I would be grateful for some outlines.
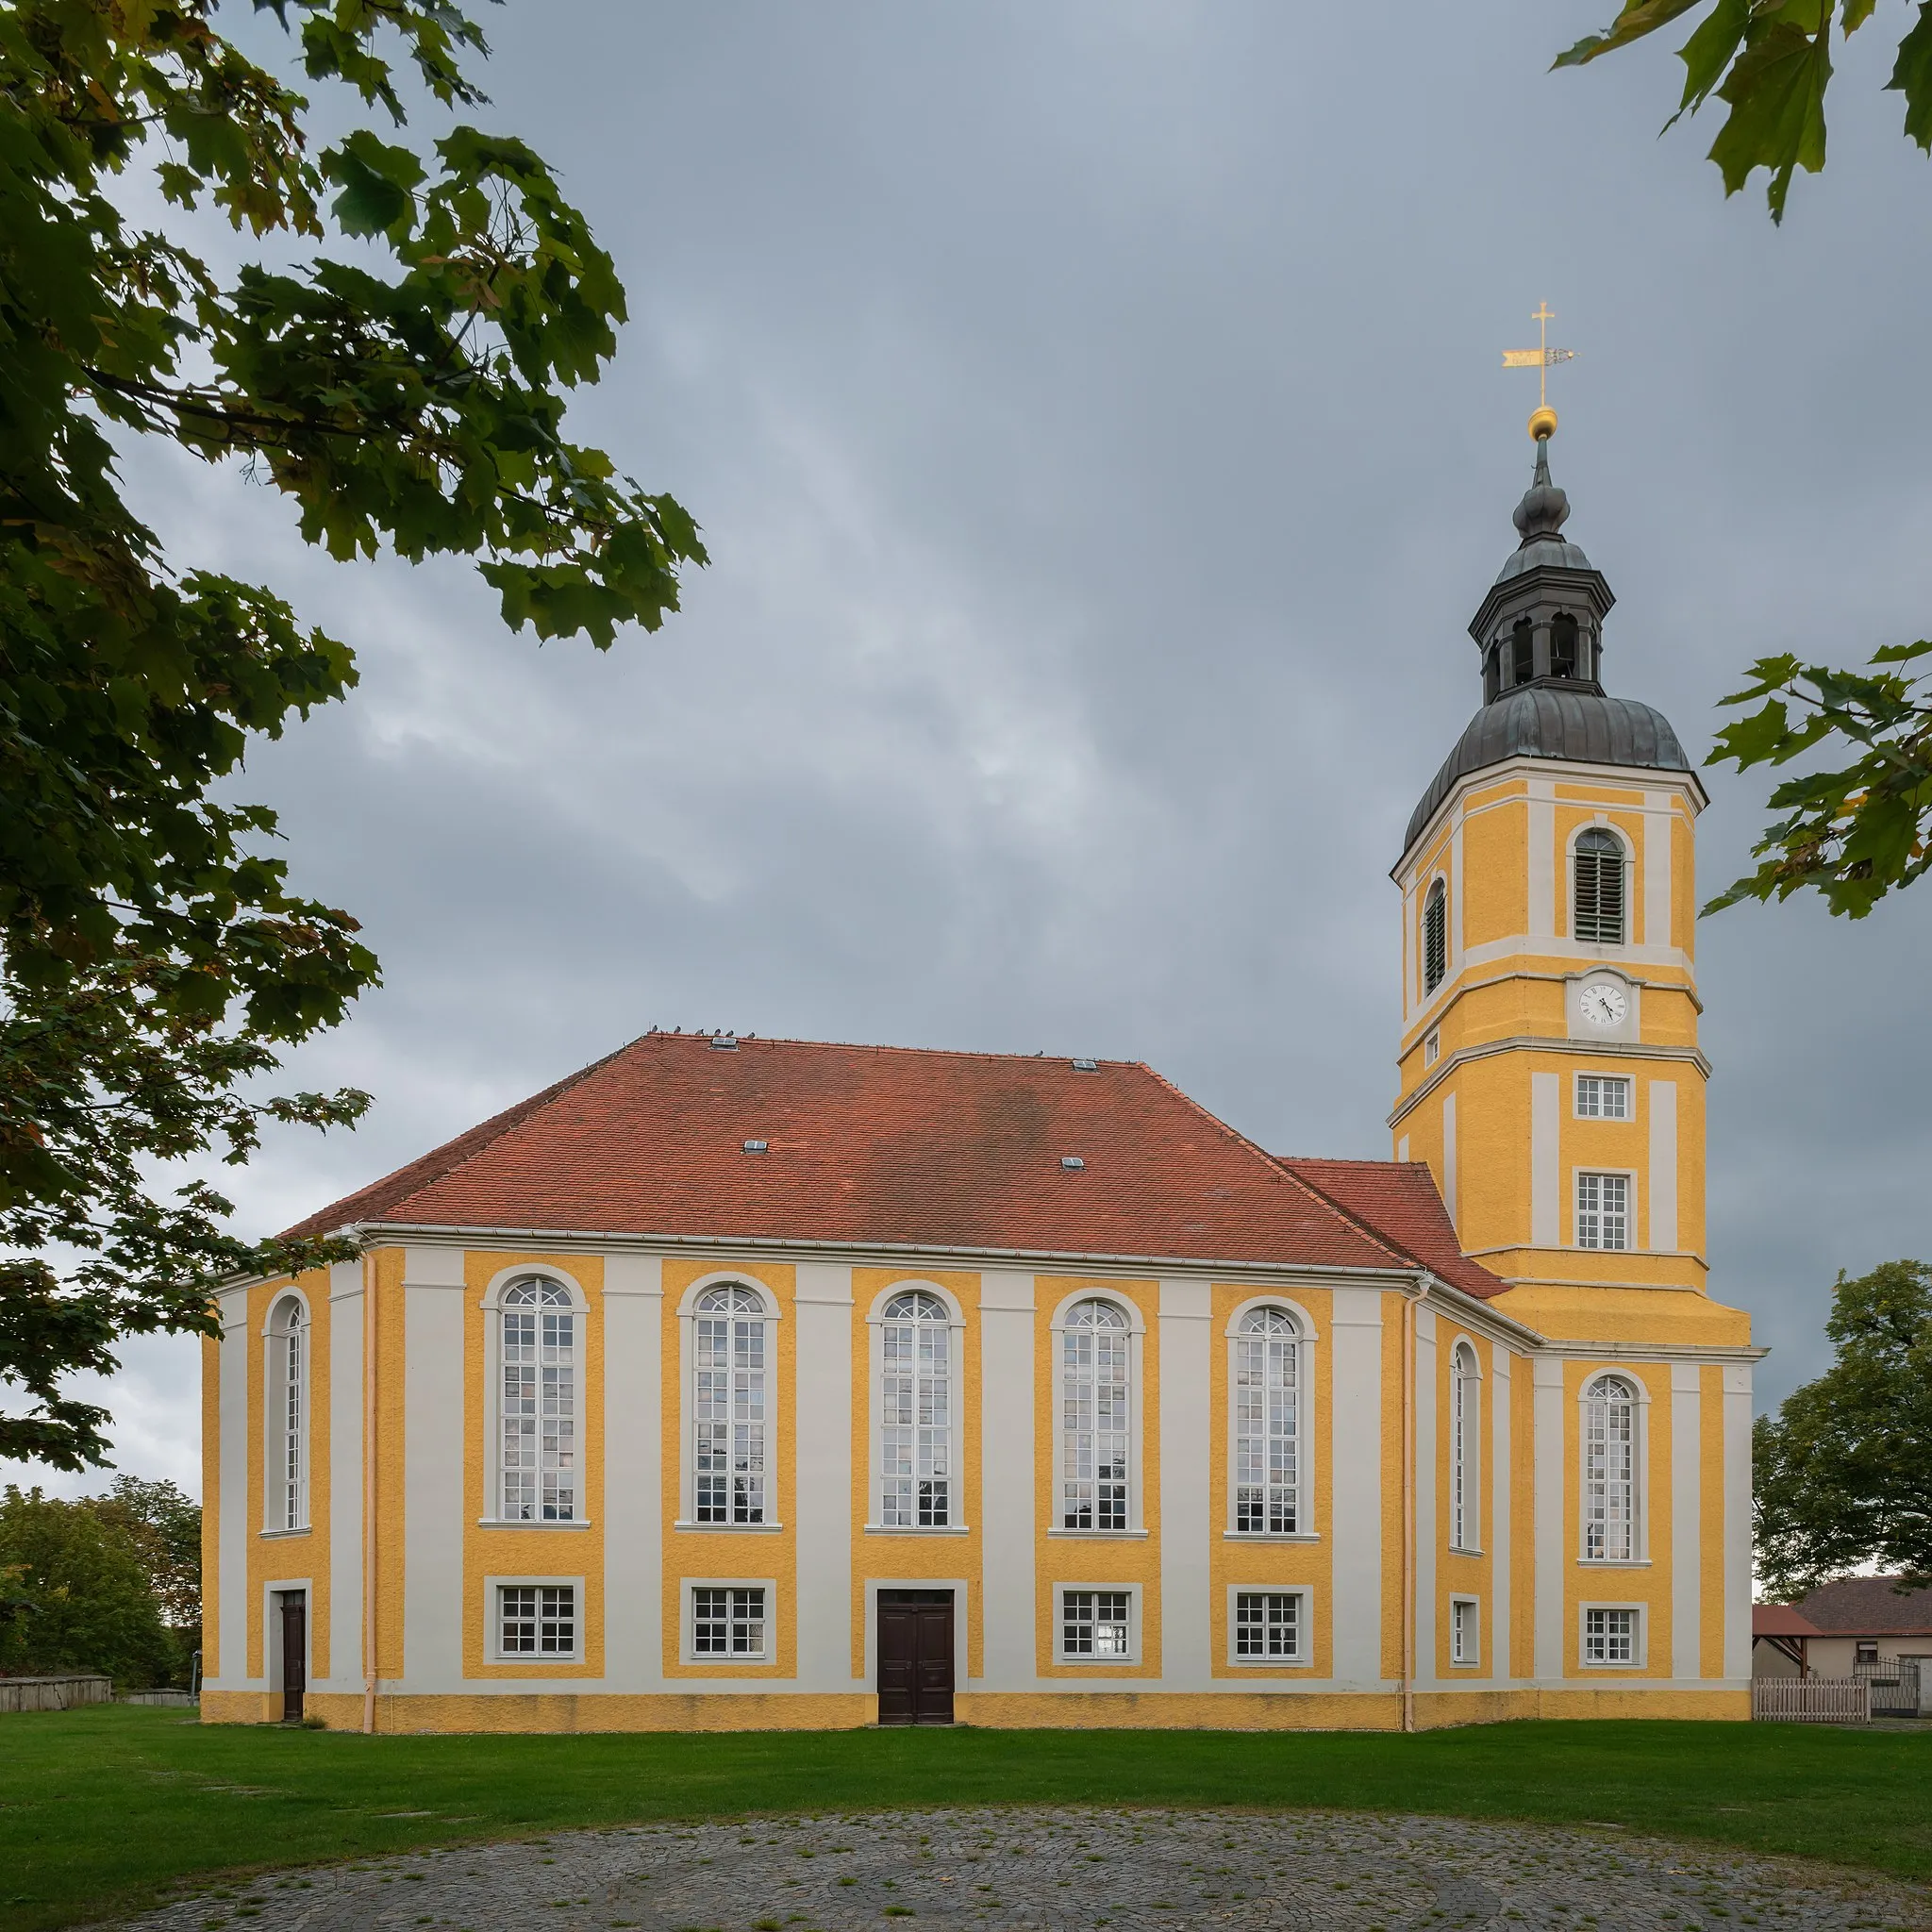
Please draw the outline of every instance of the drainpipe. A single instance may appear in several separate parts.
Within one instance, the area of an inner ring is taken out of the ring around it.
[[[363,1621],[362,1642],[364,1667],[363,1734],[375,1733],[376,1677],[376,1540],[375,1532],[376,1366],[375,1273],[371,1255],[362,1256],[363,1282],[363,1498],[362,1520],[363,1565]]]

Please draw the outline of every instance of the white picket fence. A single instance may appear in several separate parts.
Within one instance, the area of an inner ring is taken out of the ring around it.
[[[108,1676],[88,1674],[0,1678],[0,1713],[65,1710],[81,1706],[108,1703],[112,1697],[112,1681]]]
[[[1753,1719],[1771,1722],[1864,1723],[1871,1721],[1870,1685],[1861,1678],[1790,1678],[1771,1677],[1753,1680]]]

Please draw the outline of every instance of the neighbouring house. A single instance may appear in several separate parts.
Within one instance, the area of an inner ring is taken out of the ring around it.
[[[1804,1677],[1815,1674],[1809,1660],[1809,1642],[1823,1634],[1795,1608],[1786,1605],[1755,1604],[1752,1614],[1752,1668],[1754,1677]]]
[[[1896,1576],[1840,1578],[1819,1587],[1793,1606],[1755,1606],[1753,1613],[1753,1675],[1844,1677],[1856,1674],[1859,1665],[1877,1666],[1904,1658],[1932,1665],[1932,1588],[1900,1591]]]

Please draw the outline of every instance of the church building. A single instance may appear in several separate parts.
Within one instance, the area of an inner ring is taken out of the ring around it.
[[[299,1717],[378,1732],[815,1728],[873,1724],[1400,1729],[1523,1717],[1749,1717],[1750,1322],[1711,1296],[1705,1251],[1705,1086],[1694,964],[1696,774],[1659,712],[1604,689],[1610,589],[1573,541],[1539,411],[1534,481],[1514,513],[1520,539],[1473,621],[1483,702],[1415,808],[1398,861],[1402,1018],[1391,1160],[1290,1158],[1245,1139],[1142,1064],[653,1032],[316,1215],[298,1231],[353,1237],[360,1260],[223,1290],[221,1340],[204,1345],[207,1721]]]

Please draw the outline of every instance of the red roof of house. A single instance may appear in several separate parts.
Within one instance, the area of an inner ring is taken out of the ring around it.
[[[1368,1162],[1278,1162],[1139,1062],[1100,1061],[1089,1072],[1058,1058],[748,1039],[721,1051],[704,1035],[651,1033],[291,1229],[309,1234],[367,1223],[1123,1256],[1370,1269],[1457,1266],[1495,1291],[1495,1279],[1461,1261],[1424,1170]]]
[[[1754,1604],[1752,1611],[1752,1632],[1754,1637],[1782,1637],[1807,1638],[1823,1634],[1793,1607],[1783,1605]]]
[[[1502,1291],[1507,1284],[1463,1254],[1430,1170],[1425,1164],[1277,1156],[1283,1166],[1331,1198],[1443,1280],[1472,1295],[1486,1299]]]
[[[1890,1576],[1842,1578],[1824,1584],[1801,1600],[1794,1607],[1824,1635],[1932,1635],[1932,1588],[1901,1592],[1894,1587],[1899,1579]]]

